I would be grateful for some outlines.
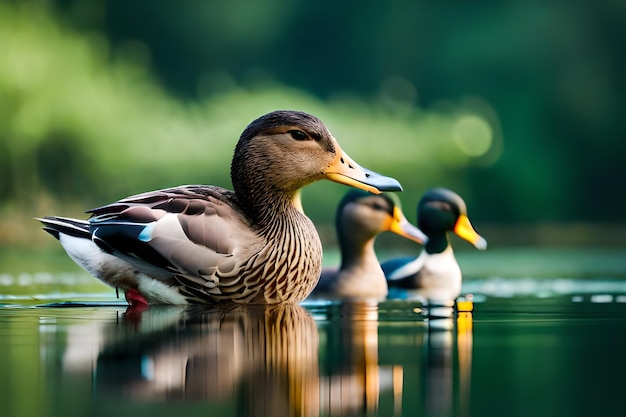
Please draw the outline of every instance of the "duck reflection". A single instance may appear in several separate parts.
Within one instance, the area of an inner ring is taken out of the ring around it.
[[[353,301],[339,304],[335,310],[329,316],[329,321],[326,363],[324,365],[326,376],[321,380],[320,397],[322,411],[326,414],[333,415],[351,415],[358,412],[375,412],[378,408],[380,392],[380,373],[378,357],[378,304],[374,301]]]
[[[319,414],[318,338],[315,320],[300,306],[288,305],[277,307],[250,307],[231,310],[217,309],[208,310],[204,307],[151,307],[138,317],[125,315],[120,322],[101,329],[93,378],[97,395],[105,396],[118,395],[138,400],[197,400],[231,402],[240,415],[276,416],[281,415],[313,416]],[[89,369],[79,348],[68,348],[63,362],[67,370],[74,371]],[[70,342],[77,339],[70,334]]]
[[[320,329],[326,331],[326,354],[322,355],[320,399],[321,409],[325,415],[392,415],[396,416],[422,414],[427,416],[444,415],[462,415],[469,411],[469,386],[471,378],[472,312],[460,312],[447,317],[431,318],[424,316],[418,319],[388,322],[383,319],[389,311],[380,311],[381,305],[364,302],[345,302],[329,313],[327,326]]]
[[[429,321],[425,352],[424,356],[426,367],[424,381],[426,381],[423,406],[426,415],[467,415],[469,411],[469,393],[471,378],[472,341],[472,312],[459,312],[457,318],[437,318]]]
[[[103,320],[70,327],[62,364],[67,373],[89,375],[93,383],[93,395],[108,402],[125,398],[141,402],[200,401],[229,409],[235,415],[276,416],[431,415],[463,415],[469,410],[472,352],[472,312],[464,312],[445,318],[429,318],[405,302],[381,303],[363,301],[330,304],[321,309],[296,306],[239,308],[231,310],[193,306],[151,307],[141,313],[121,313],[117,320]],[[102,314],[116,315],[116,311],[106,310]]]

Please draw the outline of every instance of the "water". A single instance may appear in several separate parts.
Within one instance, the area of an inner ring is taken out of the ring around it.
[[[463,266],[470,276],[464,283],[464,293],[473,295],[473,311],[446,316],[450,309],[435,309],[407,296],[379,304],[351,304],[317,301],[294,307],[225,311],[203,307],[153,307],[141,313],[130,311],[112,292],[81,273],[0,274],[0,375],[0,413],[7,416],[124,416],[128,415],[303,416],[557,416],[622,415],[626,408],[623,398],[623,380],[626,370],[626,287],[624,260],[617,251],[610,261],[598,264],[586,259],[579,275],[557,255],[558,263],[545,265],[543,277],[536,257],[532,257],[536,278],[512,267],[508,254],[503,265],[489,264],[492,274],[479,271],[472,259]]]

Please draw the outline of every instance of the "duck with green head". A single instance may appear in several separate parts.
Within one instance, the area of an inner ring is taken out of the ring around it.
[[[385,261],[381,266],[387,278],[387,282],[390,288],[398,288],[412,290],[418,290],[418,294],[429,300],[445,302],[452,301],[461,294],[462,275],[461,270],[455,258],[448,234],[452,232],[473,245],[478,249],[484,250],[487,246],[486,240],[475,231],[469,219],[465,202],[456,192],[443,188],[434,188],[426,192],[419,201],[417,208],[417,225],[428,236],[428,240],[421,253],[417,258],[402,258]]]
[[[58,239],[71,258],[82,267],[110,286],[123,290],[130,305],[205,303],[270,304],[299,302],[309,294],[319,279],[322,261],[321,243],[314,225],[303,212],[300,197],[301,188],[317,180],[327,179],[377,193],[402,190],[397,180],[374,173],[360,166],[345,153],[321,120],[307,113],[296,111],[274,111],[256,119],[245,128],[236,145],[231,165],[233,191],[211,185],[188,185],[135,195],[90,211],[92,216],[88,221],[51,216],[40,219],[46,231]]]
[[[336,213],[335,224],[341,255],[341,263],[339,269],[329,268],[323,270],[318,284],[312,294],[316,297],[344,298],[355,299],[372,298],[381,299],[387,295],[388,289],[384,274],[375,252],[375,239],[380,233],[388,231],[422,244],[428,239],[423,232],[409,222],[402,211],[400,201],[395,194],[387,193],[377,195],[361,190],[355,189],[347,192],[338,206]]]

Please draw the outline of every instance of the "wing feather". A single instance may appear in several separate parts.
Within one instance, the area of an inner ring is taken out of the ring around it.
[[[192,296],[214,294],[229,287],[228,293],[241,291],[237,288],[241,278],[238,272],[242,265],[235,261],[245,262],[264,246],[264,240],[253,231],[252,226],[239,209],[233,192],[219,187],[207,186],[184,186],[141,194],[124,199],[112,204],[91,210],[90,227],[96,243],[103,249],[128,261],[140,270],[153,276],[175,276],[191,288],[189,292]],[[162,270],[162,274],[154,273],[155,266]]]

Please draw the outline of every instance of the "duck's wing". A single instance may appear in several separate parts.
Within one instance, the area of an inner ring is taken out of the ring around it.
[[[426,260],[427,255],[425,251],[421,251],[423,252],[416,258],[409,257],[392,259],[382,263],[381,266],[386,277],[389,287],[404,288],[416,288],[418,284],[418,280],[419,274],[423,268]]]
[[[94,242],[102,249],[129,262],[142,272],[157,279],[167,279],[173,276],[186,287],[196,289],[200,298],[210,298],[209,294],[220,295],[223,288],[237,284],[239,270],[263,245],[263,241],[254,231],[250,223],[238,208],[235,195],[232,191],[212,186],[183,186],[150,192],[129,197],[112,204],[91,210],[90,227]]]

